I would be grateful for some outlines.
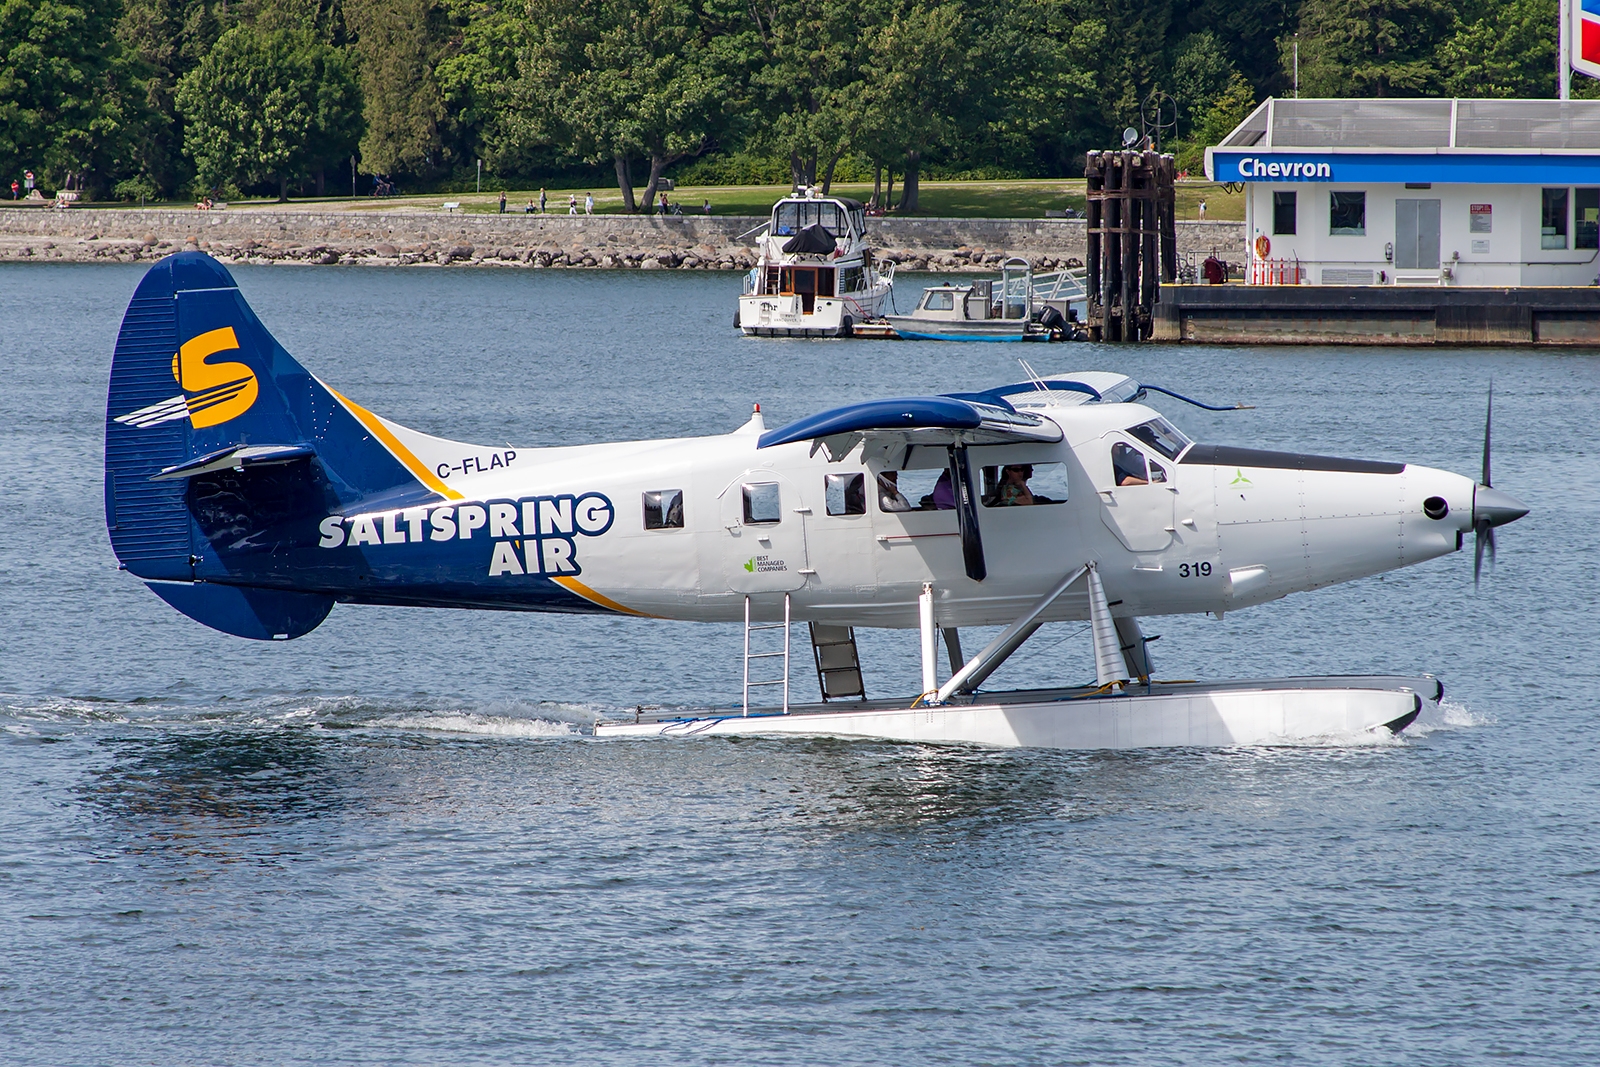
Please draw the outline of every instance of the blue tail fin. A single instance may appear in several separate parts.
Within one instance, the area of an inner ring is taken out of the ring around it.
[[[192,588],[157,590],[173,606],[210,626],[245,637],[297,637],[319,624],[333,604],[333,591],[315,586],[315,577],[286,566],[282,547],[302,541],[319,518],[358,500],[388,495],[423,500],[434,494],[382,440],[371,416],[323,387],[273,339],[245,302],[224,266],[199,252],[184,252],[158,262],[143,278],[124,317],[111,368],[106,424],[105,509],[112,545],[125,568],[152,581],[202,583]]]

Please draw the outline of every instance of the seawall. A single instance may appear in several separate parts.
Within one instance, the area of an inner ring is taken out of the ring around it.
[[[225,262],[399,265],[472,265],[662,269],[748,269],[753,263],[750,241],[766,220],[751,216],[593,216],[447,213],[422,211],[262,209],[211,211],[151,209],[0,207],[0,262],[127,262],[153,260],[188,247],[201,248]],[[869,237],[883,258],[907,270],[934,270],[998,264],[1005,256],[1023,256],[1046,270],[1083,260],[1086,244],[1085,221],[1062,219],[1005,219],[885,218],[869,220]],[[1243,252],[1243,223],[1186,221],[1177,223],[1179,251],[1238,258]]]

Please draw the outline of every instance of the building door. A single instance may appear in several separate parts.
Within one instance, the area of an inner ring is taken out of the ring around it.
[[[1440,267],[1440,229],[1441,201],[1437,199],[1397,199],[1395,203],[1396,219],[1396,234],[1394,246],[1394,265],[1396,269],[1413,269],[1432,270]]]

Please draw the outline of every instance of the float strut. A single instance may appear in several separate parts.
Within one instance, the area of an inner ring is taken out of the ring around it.
[[[927,703],[943,703],[957,693],[965,694],[973,691],[997,669],[1043,624],[1038,619],[1067,589],[1081,578],[1089,570],[1086,566],[1079,568],[1064,578],[1046,594],[1028,608],[996,638],[952,676]]]

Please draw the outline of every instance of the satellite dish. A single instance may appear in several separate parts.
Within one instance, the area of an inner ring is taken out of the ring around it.
[[[1139,140],[1139,134],[1134,128],[1130,127],[1123,131],[1122,139],[1124,147],[1131,147]]]

